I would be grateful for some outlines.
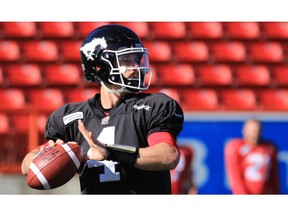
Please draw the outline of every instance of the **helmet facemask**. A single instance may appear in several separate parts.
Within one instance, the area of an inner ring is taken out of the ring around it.
[[[106,86],[104,82],[100,83],[105,86],[107,90],[113,93],[126,92],[124,91],[133,92],[138,92],[143,91],[148,89],[151,81],[152,76],[152,72],[149,66],[148,53],[147,49],[143,48],[127,48],[119,51],[109,50],[104,50],[101,56],[101,60],[109,65],[110,70],[109,74],[108,79],[109,84],[112,84],[116,86],[120,86],[120,88],[115,90],[116,89],[111,89]]]

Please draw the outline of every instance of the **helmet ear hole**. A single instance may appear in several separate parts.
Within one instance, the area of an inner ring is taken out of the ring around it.
[[[111,58],[110,57],[109,53],[106,52],[103,56],[103,58],[107,59]]]
[[[103,52],[103,50],[99,49],[97,49],[94,51],[95,55],[95,62],[100,62],[101,60],[101,56]]]

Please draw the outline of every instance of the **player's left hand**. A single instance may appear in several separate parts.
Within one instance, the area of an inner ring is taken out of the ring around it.
[[[63,140],[59,139],[58,139],[54,142],[53,140],[49,140],[48,143],[46,143],[40,146],[40,152],[47,148],[52,147],[56,145],[61,145],[65,143]],[[74,141],[70,141],[66,143],[69,144],[75,144],[77,145],[78,143]]]
[[[86,140],[90,147],[90,148],[87,155],[88,159],[92,160],[96,160],[101,161],[106,159],[108,155],[108,152],[105,146],[94,138],[92,132],[88,131],[81,120],[78,120],[78,127],[80,131]]]

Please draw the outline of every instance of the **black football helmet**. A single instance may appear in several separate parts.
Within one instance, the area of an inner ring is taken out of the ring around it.
[[[130,28],[115,24],[108,24],[95,29],[85,38],[80,48],[81,62],[84,73],[85,80],[89,82],[97,82],[111,92],[124,92],[122,91],[137,92],[147,90],[150,84],[152,76],[152,72],[149,66],[148,51],[144,46],[136,34]],[[107,87],[107,84],[111,84],[119,86],[121,87],[116,90]],[[127,71],[133,71],[133,76],[124,76]],[[147,78],[146,75],[150,75]]]

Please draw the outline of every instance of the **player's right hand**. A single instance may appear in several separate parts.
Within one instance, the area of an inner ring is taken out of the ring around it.
[[[92,160],[96,160],[101,161],[106,159],[108,155],[108,152],[105,146],[94,138],[92,132],[88,131],[81,120],[78,120],[78,127],[80,131],[86,140],[90,147],[90,148],[87,154],[87,159]]]

